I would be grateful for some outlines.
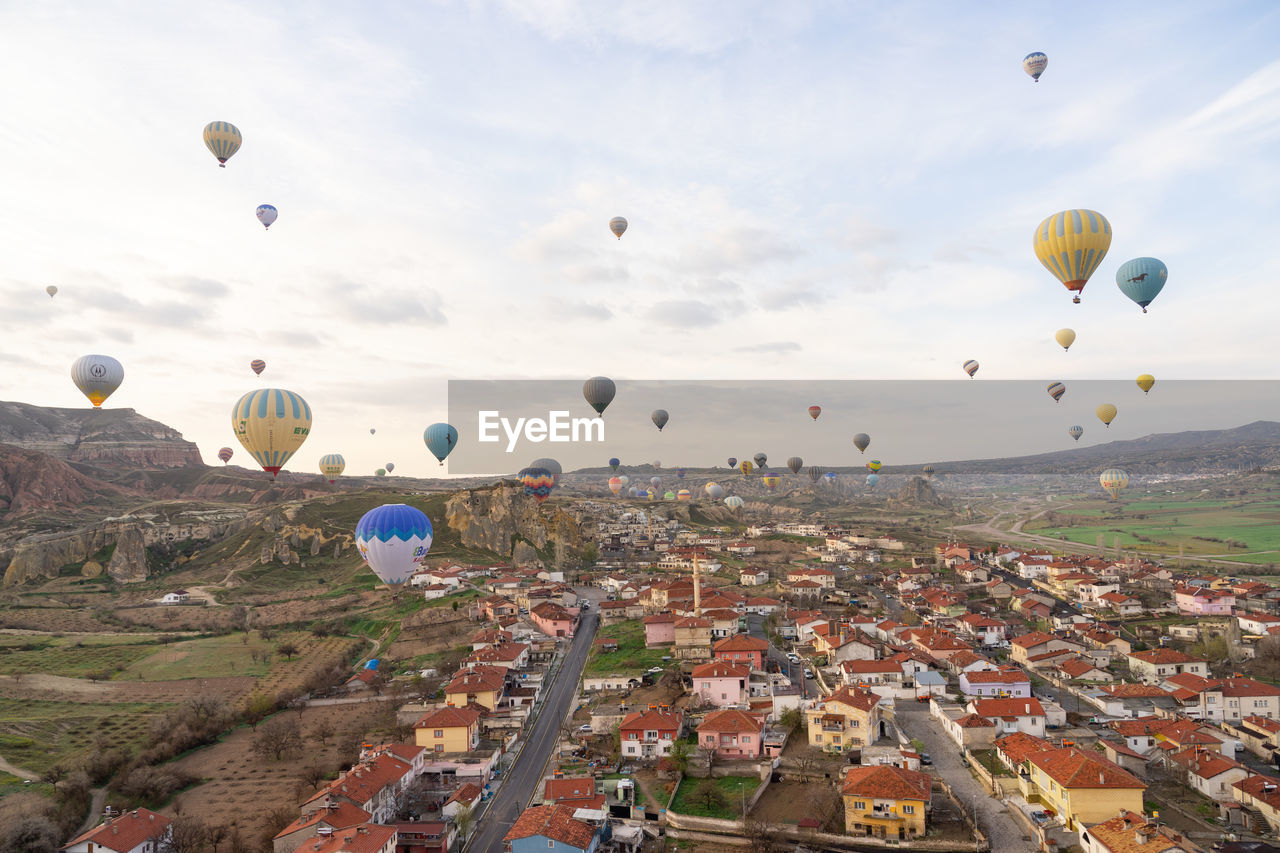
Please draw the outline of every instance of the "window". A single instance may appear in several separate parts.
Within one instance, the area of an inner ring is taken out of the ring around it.
[[[855,801],[854,806],[855,810],[866,810],[866,803],[863,801]]]
[[[550,848],[554,848],[555,846],[555,840],[553,839],[548,839],[547,843],[547,847]]]
[[[444,750],[443,744],[436,744],[434,747],[434,751],[437,753],[442,753]]]
[[[901,807],[903,814],[914,814],[914,805],[904,805]]]
[[[443,730],[439,729],[434,730],[434,737],[438,739],[443,738],[444,734]]]

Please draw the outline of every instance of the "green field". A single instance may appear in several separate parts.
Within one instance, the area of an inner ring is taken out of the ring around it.
[[[0,770],[0,799],[9,794],[20,793],[33,793],[48,797],[52,796],[55,790],[53,785],[37,781],[39,780],[25,780]],[[27,781],[32,783],[26,785]]]
[[[663,665],[662,657],[670,655],[670,649],[665,647],[646,649],[644,626],[639,620],[628,620],[617,624],[601,627],[596,636],[619,640],[619,649],[615,652],[602,653],[594,647],[583,672],[588,675],[601,675],[614,674],[638,676],[650,668]]]
[[[270,661],[253,660],[254,649],[275,649],[275,642],[265,643],[253,638],[247,643],[243,642],[244,634],[237,633],[224,636],[182,641],[153,649],[151,654],[135,661],[125,668],[119,678],[149,681],[167,681],[194,678],[228,676],[247,676],[260,677],[266,675],[270,667]],[[290,635],[289,639],[298,640],[297,636]]]
[[[0,643],[0,674],[34,673],[73,677],[84,677],[92,673],[113,674],[135,662],[155,653],[158,647],[155,635],[140,636],[131,642],[129,638],[111,637],[51,637],[47,635],[5,635]]]
[[[109,746],[135,748],[149,741],[149,729],[152,719],[170,709],[172,705],[156,703],[79,703],[0,698],[0,754],[10,763],[38,774],[65,759],[91,752],[94,737],[100,734]]]
[[[726,776],[714,780],[720,790],[724,803],[722,807],[709,809],[701,804],[695,805],[688,801],[695,789],[706,780],[685,776],[676,791],[669,808],[679,814],[735,820],[741,817],[743,800],[749,801],[760,784],[760,778],[753,776]]]

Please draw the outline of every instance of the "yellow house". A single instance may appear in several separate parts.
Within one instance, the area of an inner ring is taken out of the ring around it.
[[[475,665],[469,669],[465,668],[459,671],[444,689],[446,703],[461,708],[473,703],[492,711],[496,709],[504,693],[506,676],[506,668],[486,665]]]
[[[813,707],[806,710],[809,745],[826,751],[842,752],[872,743],[877,739],[880,720],[878,695],[865,690],[845,686],[830,695]]]
[[[1142,813],[1146,785],[1134,776],[1100,755],[1073,746],[1032,753],[1026,758],[1033,795],[1063,819],[1068,829],[1074,831],[1110,819],[1121,809]]]
[[[443,707],[435,710],[423,716],[415,725],[415,744],[437,753],[466,752],[477,748],[479,744],[479,720],[482,713],[472,708]]]
[[[927,827],[927,815],[931,800],[931,779],[927,774],[890,765],[850,766],[843,782],[842,789],[847,833],[887,839],[905,840],[925,835]]]

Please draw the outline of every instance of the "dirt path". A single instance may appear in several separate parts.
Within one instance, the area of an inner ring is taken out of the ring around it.
[[[37,774],[32,771],[18,767],[10,763],[2,757],[0,757],[0,771],[5,772],[24,780],[34,780],[39,778],[39,774]]]

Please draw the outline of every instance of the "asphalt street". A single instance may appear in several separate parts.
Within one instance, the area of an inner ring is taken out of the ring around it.
[[[782,672],[788,675],[792,683],[799,685],[802,690],[802,696],[806,698],[816,698],[819,693],[815,679],[803,679],[804,664],[793,664],[787,658],[785,653],[778,649],[770,642],[767,656],[779,664]],[[763,639],[769,640],[763,628],[764,617],[756,614],[750,614],[748,618],[748,631],[750,635]]]
[[[598,626],[598,611],[593,607],[584,615],[559,671],[547,691],[545,701],[530,731],[526,733],[526,741],[499,788],[465,849],[473,851],[497,851],[503,849],[502,839],[526,806],[543,777],[544,767],[558,739],[560,726],[577,694],[579,681]]]

